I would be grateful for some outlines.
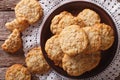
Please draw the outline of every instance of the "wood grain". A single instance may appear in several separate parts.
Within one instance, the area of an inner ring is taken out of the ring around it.
[[[0,0],[0,10],[4,10],[2,11],[7,10],[14,10],[14,8],[16,5],[20,0]]]
[[[0,0],[0,9],[1,11],[14,10],[14,9],[16,5],[20,0]]]
[[[5,24],[7,22],[8,22],[12,21],[15,17],[14,11],[0,11],[0,40],[5,40],[11,32],[10,31],[6,29]]]
[[[5,80],[5,74],[7,67],[2,67],[4,68],[0,68],[0,80]]]
[[[0,61],[0,68],[4,67],[8,67],[14,64],[21,64],[25,65],[25,58],[23,54],[23,52],[24,51],[20,50],[17,52],[15,53],[17,54],[10,54],[5,52],[1,50],[0,51],[0,58],[1,56]]]

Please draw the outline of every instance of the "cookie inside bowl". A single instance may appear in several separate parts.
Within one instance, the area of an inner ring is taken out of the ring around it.
[[[40,41],[41,39],[41,45],[42,51],[46,60],[51,67],[59,74],[65,77],[75,79],[83,79],[92,77],[101,73],[102,72],[109,66],[113,59],[116,53],[117,48],[118,44],[118,36],[117,32],[116,27],[112,19],[107,12],[100,7],[92,3],[91,3],[84,1],[73,1],[71,2],[65,3],[60,6],[56,8],[50,13],[49,14],[46,19],[43,23],[42,29],[41,32]],[[50,59],[49,59],[47,54],[45,50],[45,44],[48,39],[52,36],[53,36],[52,32],[50,30],[51,21],[54,17],[56,15],[63,11],[67,11],[71,13],[75,16],[81,11],[84,9],[86,9],[86,8],[90,9],[94,11],[99,14],[99,15],[101,19],[101,23],[104,23],[111,26],[114,31],[114,37],[115,37],[113,45],[107,50],[105,51],[101,51],[101,60],[98,66],[90,71],[86,72],[83,74],[79,76],[72,76],[68,75],[66,71],[65,71],[61,68],[55,65],[53,61]]]

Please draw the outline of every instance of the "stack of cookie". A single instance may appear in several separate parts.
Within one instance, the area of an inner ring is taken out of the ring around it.
[[[45,50],[49,58],[53,61],[55,65],[60,67],[64,69],[69,75],[74,76],[79,76],[86,72],[91,70],[95,68],[99,63],[101,59],[101,50],[105,50],[109,49],[112,45],[114,41],[114,33],[113,29],[108,25],[103,23],[99,23],[101,22],[100,16],[94,11],[89,9],[85,9],[76,16],[74,16],[70,13],[66,11],[64,11],[57,15],[52,19],[50,28],[52,33],[55,34],[49,39],[48,39],[45,45]]]
[[[16,5],[15,9],[16,19],[15,19],[12,21],[5,24],[6,28],[11,31],[12,31],[12,32],[8,38],[6,41],[5,39],[5,41],[2,46],[1,46],[3,50],[10,53],[14,53],[19,50],[22,46],[22,41],[20,33],[22,33],[26,28],[35,23],[42,17],[43,13],[42,9],[38,1],[36,0],[22,0]],[[49,72],[50,67],[47,63],[44,58],[40,47],[36,47],[32,49],[28,52],[28,53],[26,57],[26,65],[27,67],[22,66],[24,65],[19,64],[15,64],[8,68],[6,72],[5,79],[8,80],[31,80],[31,73],[34,74],[42,74],[47,72],[48,70]]]

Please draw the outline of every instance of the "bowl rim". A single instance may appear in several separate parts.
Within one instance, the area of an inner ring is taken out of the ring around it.
[[[51,14],[53,11],[62,6],[69,3],[76,2],[83,2],[92,4],[98,7],[98,8],[102,8],[100,9],[104,10],[105,14],[109,15],[108,16],[112,21],[114,26],[115,26],[117,34],[118,40],[117,48],[114,56],[110,64],[104,69],[102,69],[104,70],[99,73],[93,76],[89,77],[90,78],[94,77],[100,74],[108,68],[114,60],[116,55],[116,53],[120,52],[118,51],[119,47],[119,33],[116,26],[115,21],[111,16],[111,14],[109,13],[103,8],[97,4],[94,3],[89,1],[90,0],[67,0],[69,1],[64,1],[60,3],[53,8],[49,11],[48,10],[47,16],[46,14],[41,24],[40,31],[40,46],[41,44],[41,34],[44,27],[44,25],[47,19]],[[66,78],[64,79],[78,80],[80,79],[75,79],[67,77],[63,75],[62,75],[56,71],[56,70],[51,67],[54,71],[55,73],[61,77]],[[89,78],[85,78],[83,79],[87,79]]]

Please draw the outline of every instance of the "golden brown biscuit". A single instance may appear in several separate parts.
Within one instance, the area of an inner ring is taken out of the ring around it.
[[[42,74],[47,72],[48,70],[49,72],[50,67],[44,58],[44,56],[43,55],[40,47],[36,47],[34,48],[28,52],[27,57],[26,55],[26,60],[25,60],[27,67],[30,71],[32,73]]]
[[[87,71],[90,71],[99,65],[101,59],[101,52],[100,51],[98,51],[91,54],[90,56],[90,59],[89,60],[91,61],[87,63],[85,66],[86,66]],[[88,56],[89,57],[89,56]],[[90,59],[91,59],[91,60]]]
[[[97,53],[89,54],[80,54],[74,57],[71,57],[66,54],[64,56],[62,60],[62,64],[63,68],[69,75],[74,76],[79,76],[86,72],[91,70],[96,67],[99,63],[101,58],[100,53],[101,52],[95,52]]]
[[[80,27],[84,27],[85,25],[83,21],[77,17],[75,17],[70,13],[66,11],[64,11],[54,17],[51,23],[51,26],[50,27],[53,34],[58,34],[66,27],[72,25],[79,25]]]
[[[23,18],[17,18],[19,19],[14,19],[14,20],[5,24],[6,28],[11,31],[14,31],[12,30],[17,29],[21,32],[23,32],[29,25],[27,21],[28,20],[26,20]]]
[[[101,20],[99,15],[94,11],[89,9],[84,9],[83,11],[79,13],[77,17],[83,20],[86,25],[87,26],[91,26],[97,23],[100,23]]]
[[[19,64],[15,64],[13,65],[7,69],[5,77],[5,80],[31,80],[31,75],[29,71],[27,70],[28,69],[23,66]]]
[[[16,5],[15,9],[15,13],[17,18],[26,18],[24,19],[28,20],[29,24],[33,24],[39,20],[42,16],[43,15],[43,11],[41,7],[41,6],[37,0],[22,0]]]
[[[6,41],[5,39],[5,42],[1,45],[3,46],[1,46],[3,50],[7,52],[14,53],[19,50],[22,46],[22,40],[20,34],[20,32],[16,29],[14,29],[12,33],[10,35]]]
[[[85,49],[83,53],[87,53],[87,54],[95,52],[99,50],[100,50],[101,44],[101,40],[100,31],[96,29],[93,27],[84,27],[83,29],[86,33],[88,37],[88,45],[86,49]]]
[[[62,59],[64,55],[64,54],[61,48],[59,41],[59,36],[57,35],[52,36],[50,39],[48,39],[45,45],[45,49],[49,58],[54,61],[55,65],[62,67]]]
[[[57,15],[52,19],[50,28],[52,33],[55,34],[56,34],[60,33],[61,29],[61,26],[60,29],[58,29],[59,27],[58,26],[61,19],[66,16],[72,16],[72,14],[66,11],[65,11],[61,12],[61,13]]]
[[[79,54],[84,51],[87,47],[88,43],[88,39],[86,34],[84,30],[82,29],[77,25],[73,25],[69,26],[63,29],[61,33],[60,34],[60,42],[61,48],[65,54],[68,54],[70,56],[75,56]]]
[[[99,24],[94,25],[95,28],[99,30],[100,30],[101,40],[101,50],[105,50],[109,49],[112,45],[114,41],[114,32],[112,28],[110,26],[103,23]]]

